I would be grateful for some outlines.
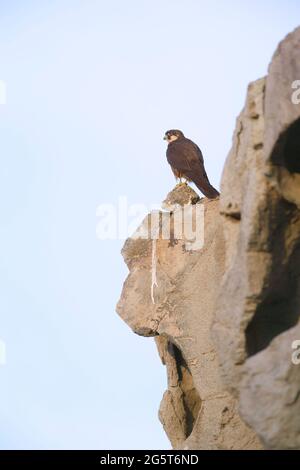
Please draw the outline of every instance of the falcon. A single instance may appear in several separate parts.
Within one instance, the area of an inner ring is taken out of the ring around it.
[[[182,178],[186,179],[186,183],[192,181],[205,196],[210,199],[214,199],[218,197],[219,193],[210,183],[204,167],[204,161],[202,153],[198,146],[192,141],[184,136],[183,132],[179,130],[170,130],[165,133],[164,139],[168,142],[167,152],[166,153],[168,162],[176,178],[180,180],[180,184],[182,184]]]

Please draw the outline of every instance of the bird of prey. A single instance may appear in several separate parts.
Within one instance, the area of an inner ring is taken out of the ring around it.
[[[192,181],[205,196],[210,199],[214,199],[219,196],[219,192],[211,185],[207,176],[204,166],[204,162],[201,150],[199,148],[194,142],[184,136],[183,132],[179,130],[170,130],[165,133],[164,139],[168,142],[167,152],[166,152],[168,163],[169,163],[176,178],[176,179],[180,178],[180,184],[183,177],[187,182]]]

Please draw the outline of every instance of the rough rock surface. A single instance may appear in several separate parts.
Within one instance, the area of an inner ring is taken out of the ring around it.
[[[245,108],[239,117],[231,151],[227,160],[222,178],[220,206],[226,242],[226,270],[222,281],[213,329],[214,342],[219,354],[224,382],[239,401],[241,414],[247,423],[256,431],[267,448],[284,449],[300,449],[300,367],[292,364],[292,341],[300,339],[300,173],[300,104],[294,104],[291,98],[293,92],[292,83],[300,77],[300,27],[280,44],[272,60],[267,77],[250,85]]]
[[[130,270],[117,308],[118,312],[135,333],[146,336],[155,336],[162,361],[167,366],[168,388],[160,405],[159,417],[174,448],[183,449],[251,449],[260,447],[258,440],[240,418],[236,409],[236,402],[226,390],[220,380],[218,360],[210,338],[210,328],[215,308],[216,287],[219,283],[224,271],[224,241],[219,210],[219,200],[210,201],[203,199],[195,205],[199,198],[189,187],[183,185],[174,189],[167,197],[164,206],[176,208],[174,212],[163,220],[159,220],[154,213],[153,224],[149,228],[149,217],[146,218],[136,234],[126,242],[123,251],[124,258]],[[174,237],[174,224],[183,204],[185,204],[186,213],[193,216],[193,222],[198,223],[198,233],[204,229],[204,239],[195,242],[183,234],[182,240]],[[159,227],[162,233],[171,220],[171,236],[167,239],[160,238],[155,242],[143,236],[157,233]],[[153,250],[155,245],[157,285],[154,290],[154,304],[151,296],[151,287],[153,279]],[[201,217],[196,218],[197,211]]]
[[[267,76],[249,85],[245,107],[238,118],[232,146],[223,171],[220,200],[199,199],[191,189],[185,186],[178,187],[168,196],[162,207],[173,211],[170,218],[163,212],[147,216],[139,230],[124,244],[123,255],[130,271],[118,305],[118,313],[137,334],[154,337],[163,363],[167,366],[168,386],[160,407],[160,418],[174,448],[201,449],[260,449],[262,444],[267,449],[300,449],[300,366],[292,362],[292,343],[300,337],[300,105],[292,97],[300,77],[300,27],[281,42],[271,62]],[[195,234],[192,229],[182,237],[178,237],[182,223],[180,215],[185,203],[190,222],[186,222],[190,229],[197,223]]]

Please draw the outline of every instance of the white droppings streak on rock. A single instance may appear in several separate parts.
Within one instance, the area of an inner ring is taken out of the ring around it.
[[[151,273],[151,295],[152,303],[155,304],[154,293],[154,287],[158,287],[157,280],[157,260],[156,247],[156,243],[157,241],[155,236],[152,241],[152,254]]]

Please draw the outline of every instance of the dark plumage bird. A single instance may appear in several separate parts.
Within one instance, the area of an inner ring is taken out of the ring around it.
[[[184,178],[188,181],[192,181],[205,196],[210,199],[213,199],[219,196],[219,192],[211,185],[207,176],[204,166],[204,162],[201,150],[199,148],[194,142],[186,138],[181,130],[170,130],[165,133],[164,139],[168,141],[168,147],[166,152],[168,163],[169,163],[176,178],[180,179]]]

